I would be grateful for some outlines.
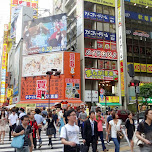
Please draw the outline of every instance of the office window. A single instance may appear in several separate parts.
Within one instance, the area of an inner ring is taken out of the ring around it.
[[[103,10],[102,7],[103,9],[102,5],[98,5],[97,3],[97,11],[95,12],[100,13],[102,13]]]
[[[104,6],[103,9],[103,14],[109,14],[109,10],[107,6]]]
[[[110,32],[112,33],[116,33],[116,28],[115,24],[110,24]]]
[[[99,22],[97,22],[97,30],[99,31],[103,31],[103,23]]]
[[[109,13],[110,15],[115,16],[115,8],[109,7]]]
[[[103,27],[104,25],[103,29],[105,32],[109,32],[110,31],[109,27],[109,23],[103,23]]]

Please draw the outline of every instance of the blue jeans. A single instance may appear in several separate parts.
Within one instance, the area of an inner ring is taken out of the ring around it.
[[[103,131],[98,131],[98,136],[100,137],[102,144],[103,151],[106,149],[103,138]]]
[[[120,140],[119,142],[117,138],[112,138],[113,141],[115,145],[115,152],[119,152],[120,148]]]

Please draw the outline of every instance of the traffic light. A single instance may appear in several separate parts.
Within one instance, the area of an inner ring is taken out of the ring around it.
[[[45,91],[42,91],[41,98],[41,99],[45,99]]]
[[[139,86],[140,81],[138,80],[131,80],[130,82],[130,86]]]
[[[130,77],[134,77],[134,65],[133,64],[129,64],[128,67],[128,73]]]

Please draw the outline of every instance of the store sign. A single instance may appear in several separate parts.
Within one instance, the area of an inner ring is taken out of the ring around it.
[[[37,102],[36,107],[48,107],[49,104],[47,103],[38,103]],[[53,107],[55,103],[50,103],[50,108],[52,105]]]
[[[45,80],[37,80],[36,94],[36,98],[39,99],[41,99],[42,93],[43,91],[44,95],[44,99],[46,99],[47,85],[47,81]]]
[[[92,90],[93,91],[89,90],[85,90],[85,102],[92,102],[90,101],[94,102],[98,102],[98,91]],[[92,95],[91,97],[91,93],[92,91]],[[92,96],[92,100],[91,98]]]
[[[84,0],[86,1],[99,4],[105,5],[113,7],[115,7],[115,0]]]
[[[70,73],[73,74],[75,73],[75,53],[70,53],[70,70],[71,68]]]
[[[140,68],[140,63],[134,63],[134,71],[136,72],[140,72],[141,71]]]
[[[139,20],[152,23],[152,16],[146,15],[139,13],[128,11],[126,9],[125,13],[125,17],[128,18],[136,20]]]
[[[104,50],[96,49],[85,48],[85,57],[95,58],[106,59],[117,60],[117,51],[113,51],[109,50],[108,52],[108,50]]]
[[[152,1],[150,0],[126,0],[124,1],[135,3],[140,5],[149,6],[147,7],[152,7]]]
[[[119,96],[106,96],[106,102],[109,103],[119,103]],[[100,95],[99,97],[99,103],[105,103],[105,95],[103,99],[101,99]]]
[[[84,37],[89,38],[95,39],[95,38],[99,39],[103,39],[108,41],[112,40],[110,41],[116,41],[116,34],[114,33],[99,31],[87,29],[84,29]]]
[[[125,96],[125,91],[124,78],[124,72],[123,65],[123,61],[120,61],[120,69],[121,83],[121,96]]]
[[[118,71],[116,70],[107,70],[95,69],[91,69],[85,68],[85,79],[90,79],[103,80],[118,81]]]
[[[147,64],[147,73],[152,73],[152,64]]]

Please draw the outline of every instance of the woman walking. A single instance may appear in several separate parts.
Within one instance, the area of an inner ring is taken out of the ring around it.
[[[133,137],[135,130],[135,126],[132,113],[128,113],[128,118],[125,123],[126,128],[126,132],[131,145],[131,152],[133,152],[134,142],[133,141]]]
[[[59,135],[61,131],[61,128],[65,125],[63,117],[63,113],[64,109],[60,115],[60,118],[61,116],[59,123],[60,121]]]
[[[112,115],[113,120],[112,120],[109,122],[108,133],[106,136],[107,142],[108,140],[108,136],[111,130],[111,137],[115,145],[115,152],[119,152],[120,150],[120,139],[117,135],[117,132],[120,131],[121,131],[121,125],[122,121],[118,119],[118,114],[115,112],[113,112]]]
[[[55,128],[56,124],[55,126],[55,121],[54,121],[52,116],[52,112],[49,112],[48,117],[46,120],[47,124],[46,135],[48,136],[49,140],[49,144],[47,145],[51,145],[51,149],[53,149],[52,138],[52,136],[55,132]]]
[[[136,134],[137,138],[141,140],[142,142],[143,140],[143,144],[144,145],[140,146],[140,151],[143,152],[152,152],[152,110],[150,109],[148,110],[146,110],[145,114],[145,118],[144,122],[141,122],[138,126]],[[144,136],[141,135],[144,134]]]
[[[4,144],[4,140],[6,128],[7,122],[7,116],[5,114],[5,110],[2,110],[0,116],[0,143],[1,141],[3,145]],[[1,136],[3,136],[2,138],[2,142],[1,140]]]

